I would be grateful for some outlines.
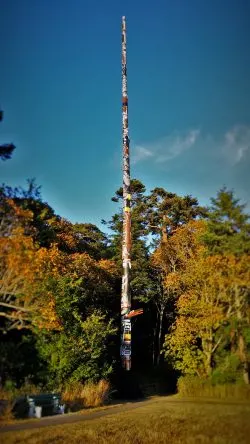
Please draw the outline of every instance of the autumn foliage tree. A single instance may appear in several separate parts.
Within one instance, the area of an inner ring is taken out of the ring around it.
[[[250,263],[249,256],[245,255],[240,257],[231,254],[222,254],[210,255],[207,247],[202,242],[200,237],[204,232],[194,231],[192,235],[193,239],[185,255],[184,266],[178,276],[180,297],[176,300],[177,316],[170,334],[165,337],[165,354],[175,362],[175,366],[185,374],[195,374],[201,377],[210,377],[215,369],[218,361],[217,356],[229,340],[229,332],[233,325],[239,341],[240,345],[236,353],[239,357],[240,367],[243,373],[244,382],[249,383],[247,350],[243,334],[244,328],[249,327],[249,317]]]
[[[58,251],[54,249],[48,250],[38,249],[34,243],[32,236],[26,235],[23,227],[17,227],[12,229],[8,236],[1,235],[0,240],[0,305],[2,309],[0,313],[2,320],[1,324],[4,331],[19,328],[31,328],[35,325],[40,325],[47,324],[52,322],[54,328],[58,326],[57,320],[53,310],[54,304],[53,294],[46,292],[42,292],[43,284],[44,280],[51,274],[55,274],[54,261],[54,256],[58,256]]]
[[[182,283],[183,274],[186,269],[187,265],[195,254],[198,247],[198,234],[202,232],[204,228],[204,222],[200,221],[190,221],[190,222],[175,229],[174,233],[161,241],[151,257],[152,266],[156,269],[158,277],[160,281],[159,289],[157,293],[154,297],[154,302],[157,308],[159,320],[158,341],[158,363],[162,346],[162,336],[163,318],[166,314],[169,318],[168,327],[174,322],[175,314],[175,305],[183,289],[183,281]]]

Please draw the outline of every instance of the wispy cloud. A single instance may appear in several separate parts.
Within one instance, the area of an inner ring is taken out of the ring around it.
[[[196,142],[199,137],[200,133],[199,129],[193,129],[185,133],[180,134],[176,133],[157,140],[153,142],[137,145],[135,145],[132,151],[132,163],[134,164],[151,159],[156,163],[164,163],[169,161],[177,157],[185,151],[191,148]]]
[[[205,156],[204,159],[208,159],[209,156],[210,161],[222,159],[232,166],[235,166],[245,160],[250,150],[250,126],[244,125],[235,125],[219,136],[215,137],[211,134],[204,134],[198,129],[192,129],[184,133],[175,133],[149,143],[137,144],[132,144],[132,163],[136,164],[140,162],[150,161],[156,164],[164,164],[176,158],[188,150],[192,148]]]
[[[132,161],[134,164],[147,159],[153,156],[154,155],[153,152],[143,146],[137,145],[136,144],[134,151],[134,153],[132,157]]]
[[[242,161],[246,156],[249,151],[250,153],[250,127],[243,125],[236,125],[225,134],[223,147],[222,148],[222,153],[227,159],[231,164],[235,165]]]

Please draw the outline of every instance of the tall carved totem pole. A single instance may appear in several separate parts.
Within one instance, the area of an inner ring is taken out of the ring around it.
[[[131,258],[131,204],[130,181],[130,154],[128,128],[128,105],[127,82],[127,64],[126,41],[126,22],[125,17],[122,17],[122,122],[123,144],[123,236],[122,251],[123,271],[122,284],[121,307],[121,350],[120,350],[122,365],[125,370],[131,370],[131,318],[142,313],[142,310],[131,310],[130,280]]]

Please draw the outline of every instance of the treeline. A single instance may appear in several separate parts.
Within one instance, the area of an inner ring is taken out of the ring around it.
[[[207,208],[200,206],[196,198],[189,196],[181,197],[160,187],[148,192],[139,180],[131,180],[132,206],[132,262],[131,291],[133,308],[143,307],[145,313],[133,323],[133,367],[143,374],[153,368],[166,368],[178,375],[191,375],[220,384],[243,382],[249,385],[250,333],[250,231],[249,216],[233,192],[222,188]],[[118,190],[112,199],[117,205],[117,211],[110,221],[102,221],[113,233],[108,235],[93,224],[71,222],[55,214],[53,208],[42,199],[40,188],[30,180],[27,189],[2,186],[0,192],[0,325],[1,329],[0,368],[2,385],[14,384],[20,386],[26,381],[52,388],[76,381],[92,381],[112,377],[119,367],[120,290],[121,284],[122,189]]]

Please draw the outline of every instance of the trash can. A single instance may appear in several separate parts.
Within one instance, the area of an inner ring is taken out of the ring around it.
[[[35,406],[35,417],[37,418],[41,418],[42,416],[42,406]]]
[[[29,399],[28,401],[29,407],[28,415],[30,419],[31,418],[35,417],[35,405],[33,399]]]
[[[59,405],[59,414],[64,414],[65,412],[65,405],[63,404],[64,405]]]

